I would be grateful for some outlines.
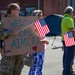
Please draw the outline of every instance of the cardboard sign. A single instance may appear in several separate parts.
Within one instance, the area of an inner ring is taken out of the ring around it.
[[[4,40],[5,44],[5,50],[6,56],[17,55],[25,54],[30,53],[30,54],[33,53],[42,51],[42,47],[40,43],[40,40],[39,35],[36,30],[34,24],[34,23],[31,24],[29,23],[31,25],[26,25],[25,22],[23,26],[20,26],[20,24],[17,24],[21,27],[16,26],[12,27],[11,26],[9,22],[11,20],[8,18],[7,20],[3,19],[3,24],[5,29],[18,30],[20,31],[17,35],[10,38]],[[28,21],[28,19],[27,17],[28,22],[30,21],[30,18],[32,21],[32,18],[31,16]],[[12,20],[11,22],[12,24],[14,19],[10,19]],[[7,26],[4,24],[9,24]],[[24,20],[27,18],[24,19],[23,17],[23,21]],[[22,20],[22,16],[21,19]],[[34,22],[36,20],[33,21]]]

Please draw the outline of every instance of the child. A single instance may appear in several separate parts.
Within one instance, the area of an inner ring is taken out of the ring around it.
[[[44,52],[45,48],[45,45],[43,44],[49,44],[49,42],[43,38],[45,38],[45,36],[42,37],[40,37],[41,43],[43,47],[43,51],[42,52],[34,53],[33,55],[34,59],[34,63],[32,67],[30,67],[29,75],[42,75],[42,71],[44,59],[45,50]],[[38,20],[43,18],[42,10],[34,10],[32,14],[33,16],[37,16],[38,18]]]

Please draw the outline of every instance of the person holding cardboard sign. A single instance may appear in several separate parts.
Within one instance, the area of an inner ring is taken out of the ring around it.
[[[13,56],[15,55],[11,56],[5,56],[4,46],[2,49],[4,52],[2,55],[1,63],[0,70],[0,75],[21,75],[21,72],[24,65],[23,62],[24,55],[17,55]],[[19,17],[20,12],[20,8],[18,4],[16,3],[12,3],[8,5],[7,11],[8,17]],[[12,33],[8,33],[10,32],[6,29],[3,29],[3,26],[2,29],[0,29],[1,30],[3,31],[0,31],[4,34],[1,35],[0,33],[0,38],[3,40],[13,35],[16,35],[17,33],[18,32]],[[7,44],[8,44],[8,43],[7,42]]]
[[[31,68],[30,66],[29,74],[27,75],[42,75],[42,71],[44,59],[45,50],[44,52],[45,48],[45,45],[43,44],[49,44],[49,43],[45,38],[45,36],[41,37],[40,38],[41,41],[39,42],[42,44],[43,48],[42,52],[35,53],[32,55],[34,58],[34,62],[32,66]],[[42,10],[34,10],[32,14],[33,16],[37,16],[39,21],[41,19],[43,18]]]

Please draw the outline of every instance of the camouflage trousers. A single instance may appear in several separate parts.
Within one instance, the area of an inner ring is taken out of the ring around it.
[[[7,56],[3,55],[1,60],[0,71],[0,75],[21,75],[21,72],[24,65],[23,59],[24,57],[24,55],[20,55],[12,56]]]

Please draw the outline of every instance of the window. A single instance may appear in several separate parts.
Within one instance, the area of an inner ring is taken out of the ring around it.
[[[36,7],[34,6],[29,6],[31,7],[26,7],[26,16],[30,16],[35,9],[36,11]]]

